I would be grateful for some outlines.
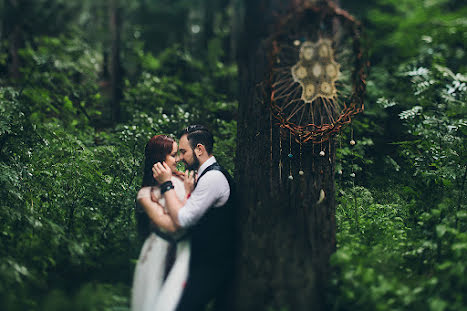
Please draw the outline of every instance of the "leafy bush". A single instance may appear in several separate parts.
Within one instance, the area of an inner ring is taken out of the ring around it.
[[[157,58],[147,53],[142,56],[142,74],[133,81],[127,80],[124,92],[124,121],[109,128],[102,128],[108,111],[98,83],[101,58],[77,35],[73,40],[64,36],[35,38],[33,43],[21,50],[22,74],[28,77],[19,87],[0,87],[0,197],[0,217],[2,221],[0,247],[0,308],[7,310],[120,310],[128,308],[129,289],[133,267],[142,243],[137,237],[134,216],[134,197],[141,184],[142,164],[145,144],[155,133],[175,135],[188,124],[201,123],[211,128],[217,140],[215,152],[219,160],[233,172],[233,155],[235,147],[236,123],[233,118],[236,104],[228,94],[222,94],[214,88],[215,81],[235,74],[235,70],[227,71],[223,66],[216,75],[209,73],[186,53],[181,54],[170,48]],[[189,77],[169,70],[172,60],[183,62],[194,76]]]
[[[338,232],[338,249],[332,260],[337,270],[333,281],[336,297],[334,309],[343,310],[467,310],[467,301],[464,294],[467,283],[466,273],[467,249],[466,237],[467,217],[465,186],[467,168],[465,107],[467,90],[465,75],[456,74],[442,65],[441,54],[436,57],[428,57],[425,53],[436,50],[422,47],[420,55],[399,68],[397,76],[412,87],[411,91],[398,101],[382,98],[378,101],[395,113],[399,107],[398,115],[405,127],[406,140],[397,142],[399,153],[389,164],[398,172],[384,185],[367,181],[373,188],[357,187],[348,177],[340,180],[337,216]],[[365,149],[345,147],[340,152],[342,167],[358,171],[360,166],[352,167],[365,153]],[[352,161],[346,160],[345,156],[353,156]]]

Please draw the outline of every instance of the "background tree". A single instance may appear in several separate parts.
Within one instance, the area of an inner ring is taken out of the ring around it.
[[[120,119],[121,111],[120,102],[122,98],[122,90],[123,82],[121,60],[121,39],[122,17],[120,4],[118,0],[109,0],[108,7],[109,5],[109,27],[111,39],[110,68],[110,79],[111,97],[110,101],[111,105],[111,114],[113,123],[117,123]]]
[[[20,67],[19,52],[18,52],[22,42],[21,33],[22,35],[21,26],[21,18],[12,18],[20,16],[20,10],[18,1],[12,0],[7,0],[4,6],[5,22],[4,28],[8,39],[10,43],[9,54],[11,61],[9,68],[10,77],[13,79],[19,79],[20,75],[19,68]]]
[[[237,310],[252,310],[264,308],[296,310],[309,310],[311,306],[318,311],[327,309],[325,297],[327,280],[330,276],[329,258],[335,249],[334,141],[325,142],[327,156],[319,156],[319,147],[303,146],[302,159],[304,175],[298,175],[299,146],[287,131],[279,129],[270,111],[267,91],[263,93],[258,86],[268,80],[270,65],[271,43],[266,41],[275,30],[278,20],[297,7],[295,1],[247,1],[245,5],[245,20],[238,61],[240,85],[236,176],[240,197],[238,221],[239,248],[238,273],[234,303]],[[295,176],[293,180],[287,179],[292,169]],[[297,158],[293,162],[289,153]]]

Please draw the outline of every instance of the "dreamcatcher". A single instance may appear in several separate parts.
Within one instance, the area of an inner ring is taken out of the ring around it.
[[[365,90],[365,78],[366,64],[363,59],[360,44],[360,25],[352,16],[332,3],[326,2],[319,5],[308,3],[282,20],[277,27],[278,31],[271,37],[272,48],[269,84],[271,112],[281,129],[280,149],[282,154],[282,136],[288,135],[289,151],[293,140],[300,144],[300,160],[303,143],[319,144],[319,155],[325,156],[323,144],[342,130],[344,126],[350,123],[354,115],[363,111],[363,98]],[[298,174],[303,175],[301,167]],[[355,144],[352,136],[350,143]],[[294,156],[289,152],[289,159]],[[288,179],[293,179],[291,172]]]

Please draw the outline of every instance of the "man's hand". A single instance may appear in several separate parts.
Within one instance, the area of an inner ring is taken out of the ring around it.
[[[151,201],[158,203],[161,198],[160,192],[158,192],[156,191],[156,187],[151,187],[150,193]]]
[[[155,164],[154,165],[152,169],[153,173],[153,176],[159,184],[161,184],[165,182],[170,181],[172,176],[172,172],[168,165],[164,162],[161,163],[159,162]]]
[[[193,171],[186,170],[184,176],[184,183],[185,193],[186,195],[191,194],[194,188],[195,178],[195,172]]]
[[[157,204],[154,205],[158,207],[156,208],[162,210],[163,214],[168,214],[168,212],[165,206],[162,206],[159,202],[160,198],[161,200],[161,195],[160,191],[156,191],[155,188],[156,187],[151,187],[151,193],[150,191],[151,201]]]

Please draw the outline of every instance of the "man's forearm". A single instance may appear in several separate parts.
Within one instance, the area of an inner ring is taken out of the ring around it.
[[[179,222],[178,219],[178,215],[179,211],[183,206],[183,202],[182,202],[178,199],[174,190],[173,189],[164,193],[164,197],[166,202],[166,207],[170,216],[174,222],[178,227],[181,227]]]

